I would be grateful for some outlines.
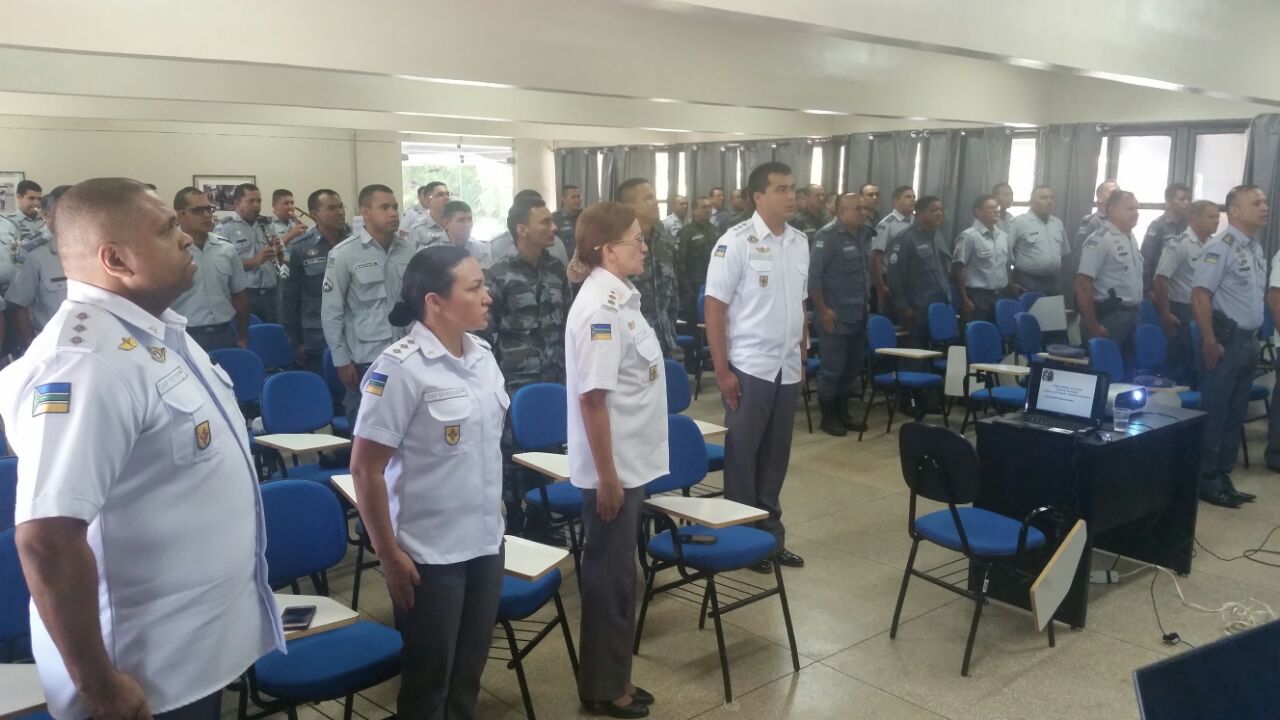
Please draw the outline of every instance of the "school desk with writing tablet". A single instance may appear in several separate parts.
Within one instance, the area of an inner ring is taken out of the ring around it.
[[[698,428],[704,439],[710,439],[725,435],[728,432],[726,427],[713,423],[695,419],[694,422]]]
[[[970,366],[970,369],[983,372],[1000,375],[1023,376],[1027,375],[1031,372],[1029,367],[1017,365],[1000,363],[976,363]]]
[[[529,452],[513,454],[513,459],[516,463],[529,468],[543,475],[558,481],[564,481],[569,479],[569,463],[567,455],[559,453],[537,452]]]
[[[645,501],[645,506],[664,514],[710,528],[723,528],[762,520],[768,517],[768,512],[744,504],[722,498],[699,498],[676,496],[659,496],[650,498]]]
[[[352,443],[349,439],[323,434],[298,433],[300,434],[272,434],[255,437],[256,444],[283,452],[298,454],[310,452],[323,452],[347,447]]]
[[[1077,520],[1030,588],[1030,595],[1033,618],[1038,630],[1044,630],[1071,588],[1085,548],[1087,544],[1086,523],[1082,520]]]
[[[0,664],[0,720],[8,720],[46,709],[46,702],[35,664]]]
[[[913,348],[884,347],[875,349],[878,355],[915,360],[921,360],[941,358],[945,355],[941,351]]]
[[[359,617],[358,612],[327,596],[275,593],[275,599],[279,610],[283,613],[287,608],[294,607],[316,606],[316,611],[309,626],[305,629],[285,632],[285,640],[293,640],[337,629],[355,623]]]

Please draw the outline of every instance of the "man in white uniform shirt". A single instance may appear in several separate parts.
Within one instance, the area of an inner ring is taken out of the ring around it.
[[[86,181],[70,189],[59,202],[57,239],[69,279],[68,299],[23,357],[0,373],[0,410],[14,446],[21,449],[16,509],[16,542],[33,600],[32,647],[51,713],[58,718],[219,718],[221,692],[263,654],[284,647],[277,607],[267,582],[263,512],[247,438],[230,380],[185,332],[182,318],[166,308],[192,284],[196,268],[174,213],[140,182],[110,177]]]
[[[756,211],[748,221],[732,227],[714,246],[707,273],[705,314],[709,347],[726,411],[725,497],[769,512],[769,518],[758,524],[777,539],[777,562],[789,567],[803,566],[803,559],[785,549],[780,494],[789,461],[796,404],[800,393],[807,336],[804,302],[808,294],[809,249],[806,236],[785,222],[796,211],[795,182],[789,167],[781,162],[765,162],[750,173],[747,189]],[[760,573],[773,572],[768,559],[752,568]]]

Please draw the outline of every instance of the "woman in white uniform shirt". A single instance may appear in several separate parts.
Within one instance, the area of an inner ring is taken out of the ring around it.
[[[391,312],[392,325],[412,324],[409,334],[386,349],[373,363],[362,382],[363,399],[355,428],[351,464],[360,512],[385,576],[404,644],[397,716],[402,719],[473,718],[501,594],[503,574],[502,461],[499,442],[508,400],[502,375],[487,343],[466,332],[486,328],[489,300],[480,266],[462,247],[438,246],[417,253],[407,267],[401,300]]]
[[[586,209],[577,220],[575,256],[568,269],[569,279],[583,284],[569,313],[566,331],[568,443],[571,482],[583,490],[583,521],[585,538],[581,562],[582,609],[579,692],[584,708],[593,713],[626,718],[645,717],[654,697],[630,682],[635,616],[637,539],[645,484],[668,473],[667,415],[663,359],[656,335],[641,314],[640,294],[626,277],[643,273],[646,245],[632,209],[619,203],[599,203]]]

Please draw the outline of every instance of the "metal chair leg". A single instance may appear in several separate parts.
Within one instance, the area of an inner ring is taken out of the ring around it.
[[[1054,622],[1051,618],[1047,626],[1047,632],[1049,645],[1051,648],[1056,646],[1056,643],[1054,627]]]
[[[896,389],[892,394],[886,393],[886,401],[888,405],[888,421],[886,430],[886,434],[890,433],[892,429],[893,421],[896,411],[898,403],[901,402],[902,395],[900,390]]]
[[[535,720],[535,715],[518,645],[513,628],[508,620],[500,620],[506,636],[512,657],[511,664],[516,673],[528,720]]]
[[[363,561],[365,549],[363,534],[359,541],[353,581],[352,602],[351,606],[353,610],[358,610],[358,605],[361,587],[361,577],[363,570]]]
[[[811,413],[810,397],[811,393],[809,388],[807,379],[802,381],[802,395],[809,434],[813,434],[813,429]]]
[[[913,542],[904,573],[891,625],[890,634],[891,639],[895,639],[898,626],[907,588],[918,549],[919,545],[919,540],[913,540]]]
[[[567,651],[575,677],[577,676],[579,669],[579,664],[576,651],[573,644],[571,633],[568,623],[567,614],[564,609],[561,597],[558,590],[553,596],[557,613],[557,617],[562,629]]]
[[[991,565],[986,565],[983,570],[982,581],[976,594],[974,612],[966,644],[964,657],[962,665],[962,676],[968,677],[972,652],[983,607],[985,603],[985,593],[990,574]]]
[[[708,576],[707,583],[709,590],[713,622],[715,630],[722,673],[725,697],[725,702],[730,703],[733,699],[728,664],[727,654],[719,608],[718,597],[714,587],[714,576]]]
[[[862,426],[863,430],[860,430],[858,434],[859,443],[862,440],[872,406],[874,402],[876,391],[874,385],[872,385],[870,397],[866,403],[864,403],[864,416],[862,420]]]
[[[652,591],[656,570],[651,566],[649,570],[645,572],[645,584],[644,593],[640,610],[637,620],[635,636],[633,646],[633,655],[638,655],[644,625],[647,613],[647,609],[652,595]]]
[[[705,629],[705,623],[709,601],[709,583],[708,586],[704,588],[704,592],[701,604],[700,612],[699,625],[698,623],[699,630]]]
[[[352,720],[355,693],[346,695],[344,705],[343,720]]]
[[[782,609],[794,669],[797,673],[800,669],[798,653],[790,611],[782,575],[781,565],[775,559],[773,563],[778,591]]]

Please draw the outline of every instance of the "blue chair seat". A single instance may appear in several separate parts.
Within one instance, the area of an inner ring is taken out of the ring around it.
[[[821,367],[821,359],[817,357],[809,357],[806,361],[806,379],[816,377]]]
[[[942,376],[936,374],[910,371],[897,371],[898,382],[902,387],[920,388],[941,386],[943,382]],[[895,384],[893,371],[875,375],[874,381],[877,385],[891,387]]]
[[[708,472],[723,471],[725,462],[725,449],[723,445],[706,443],[706,451],[708,462]]]
[[[694,336],[679,334],[676,337],[676,345],[683,348],[686,347],[690,347],[694,344],[695,340]]]
[[[329,468],[323,468],[317,463],[304,463],[297,466],[291,466],[287,468],[287,478],[318,482],[328,486],[332,477],[336,475],[350,474],[351,470],[345,467]],[[276,479],[283,477],[278,470],[271,476]]]
[[[576,516],[581,514],[582,506],[582,491],[567,481],[562,481],[546,484],[548,502],[552,511],[560,514]],[[530,507],[542,508],[541,492],[537,487],[527,492],[525,496],[525,501]]]
[[[331,424],[334,434],[343,437],[350,438],[352,433],[352,426],[345,415],[337,415],[332,418]]]
[[[1201,403],[1201,395],[1200,391],[1194,390],[1189,390],[1178,393],[1182,408],[1187,409],[1198,409]]]
[[[710,544],[682,543],[684,565],[699,570],[721,572],[750,566],[771,556],[776,548],[776,541],[770,533],[750,527],[738,526],[716,529],[695,525],[680,528],[681,533],[691,535],[707,535],[717,537],[717,542]],[[647,546],[651,554],[666,561],[676,562],[677,558],[671,531],[667,530],[653,537]]]
[[[981,509],[964,507],[957,509],[972,551],[975,555],[991,557],[1014,555],[1016,551],[1020,522],[996,513]],[[915,522],[916,530],[929,541],[956,551],[964,550],[950,510],[940,510],[917,518]],[[1045,535],[1033,527],[1028,530],[1026,548],[1033,549],[1045,544]]]
[[[498,615],[498,620],[517,620],[525,618],[534,613],[549,601],[561,585],[561,575],[559,570],[555,569],[538,580],[528,581],[510,576],[504,576]]]
[[[990,396],[986,387],[971,391],[970,396],[972,400],[985,403],[991,401],[998,405],[1023,407],[1026,403],[1027,393],[1025,388],[1010,386],[1001,386],[991,389]]]
[[[940,371],[945,372],[947,365],[947,358],[939,358],[932,361],[933,366]]]
[[[374,622],[361,621],[341,628],[287,642],[288,655],[275,651],[256,661],[254,668],[259,686],[266,694],[287,701],[312,702],[317,700],[338,698],[383,682],[399,675],[402,641],[400,633],[393,629]]]
[[[1267,399],[1270,397],[1271,391],[1265,386],[1255,384],[1251,386],[1249,397],[1250,401],[1259,401]]]

